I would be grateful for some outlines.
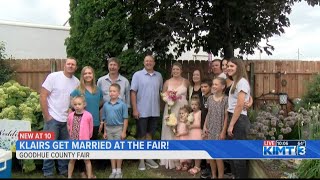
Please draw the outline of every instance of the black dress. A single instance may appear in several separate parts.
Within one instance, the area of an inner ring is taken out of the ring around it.
[[[201,89],[200,87],[198,91],[193,90],[195,89],[193,87],[192,96],[191,97],[195,95],[198,95],[201,100],[202,94]]]

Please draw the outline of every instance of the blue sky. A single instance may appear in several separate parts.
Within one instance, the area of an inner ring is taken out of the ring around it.
[[[269,56],[264,53],[260,54],[257,50],[257,54],[249,56],[243,56],[252,59],[298,59],[298,48],[299,50],[299,60],[320,60],[320,6],[311,7],[304,1],[296,4],[292,7],[292,12],[289,16],[291,26],[285,29],[285,33],[280,36],[275,36],[268,40],[275,48],[272,56]],[[0,0],[0,20],[4,20],[53,25],[63,25],[69,17],[69,0]],[[193,52],[188,53],[193,55]],[[263,45],[262,41],[261,45]]]

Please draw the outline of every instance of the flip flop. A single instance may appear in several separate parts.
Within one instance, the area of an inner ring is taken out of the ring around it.
[[[195,166],[188,171],[188,172],[193,175],[195,175],[201,171],[201,169],[199,167]]]

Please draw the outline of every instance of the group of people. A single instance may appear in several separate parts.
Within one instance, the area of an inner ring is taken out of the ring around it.
[[[200,69],[194,70],[191,82],[182,77],[182,65],[177,62],[172,65],[171,78],[164,82],[161,74],[154,70],[155,60],[151,54],[144,57],[144,68],[133,75],[131,85],[127,79],[119,74],[120,62],[115,58],[108,59],[108,74],[99,78],[96,84],[94,68],[87,66],[83,67],[79,81],[74,75],[77,68],[76,58],[67,58],[63,71],[50,73],[42,85],[40,96],[40,103],[44,118],[44,131],[54,131],[56,140],[96,140],[99,133],[103,133],[104,138],[110,140],[124,140],[126,136],[129,115],[128,108],[132,108],[132,116],[136,119],[137,139],[142,140],[151,140],[156,130],[160,116],[160,92],[175,91],[180,97],[169,110],[179,119],[176,132],[166,125],[168,109],[168,104],[165,105],[162,122],[161,139],[166,140],[182,139],[199,140],[246,139],[248,129],[250,124],[247,115],[247,108],[253,104],[250,95],[250,87],[242,60],[235,58],[220,60],[216,59],[212,63],[212,73],[206,78]],[[161,159],[159,164],[151,159],[140,159],[138,170],[145,170],[147,166],[157,169],[161,165],[168,169],[185,170],[194,175],[202,171],[202,173],[211,168],[211,178],[223,178],[224,172],[224,162],[220,160],[173,160]],[[248,174],[247,166],[245,160],[230,161],[232,172],[235,178],[245,178]],[[58,169],[60,174],[66,177],[72,178],[76,160],[58,160]],[[90,160],[79,161],[81,177],[95,178]],[[122,178],[122,160],[111,160],[112,171],[109,178]],[[51,177],[54,173],[54,160],[45,159],[43,165],[43,172],[45,177]],[[192,112],[194,121],[186,126],[186,116]]]
[[[216,59],[211,62],[211,72],[208,77],[205,77],[200,69],[194,69],[191,82],[181,76],[182,72],[182,65],[176,61],[172,66],[171,78],[164,83],[163,93],[167,91],[174,91],[180,98],[170,110],[178,117],[178,122],[176,126],[176,131],[173,131],[171,127],[166,125],[166,119],[168,116],[168,105],[165,106],[162,126],[161,139],[166,140],[180,139],[183,140],[213,140],[236,139],[246,139],[247,132],[250,124],[247,115],[247,110],[253,103],[250,94],[250,88],[244,64],[240,59],[233,58],[224,60]],[[224,178],[224,162],[221,160],[182,160],[164,160],[160,160],[160,165],[164,165],[167,169],[186,170],[193,175],[201,172],[203,178],[210,176],[213,178]],[[239,178],[247,177],[247,172],[246,161],[232,161],[231,166],[234,177]],[[187,125],[186,115],[192,112],[193,120],[192,124]]]

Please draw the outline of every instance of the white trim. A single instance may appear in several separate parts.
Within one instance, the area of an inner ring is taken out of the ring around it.
[[[209,155],[207,151],[203,150],[147,150],[149,151],[141,150],[107,150],[109,149],[101,150],[59,150],[37,150],[31,149],[33,150],[16,150],[16,158],[19,159],[101,159],[102,156],[104,160],[105,159],[136,159],[140,158],[145,159],[190,159],[191,156],[193,160],[194,159],[211,159],[215,158]]]
[[[70,27],[68,26],[59,26],[51,25],[37,24],[22,22],[8,21],[4,20],[0,20],[0,25],[4,25],[17,26],[23,27],[36,28],[46,29],[61,30],[69,31],[70,29]]]

